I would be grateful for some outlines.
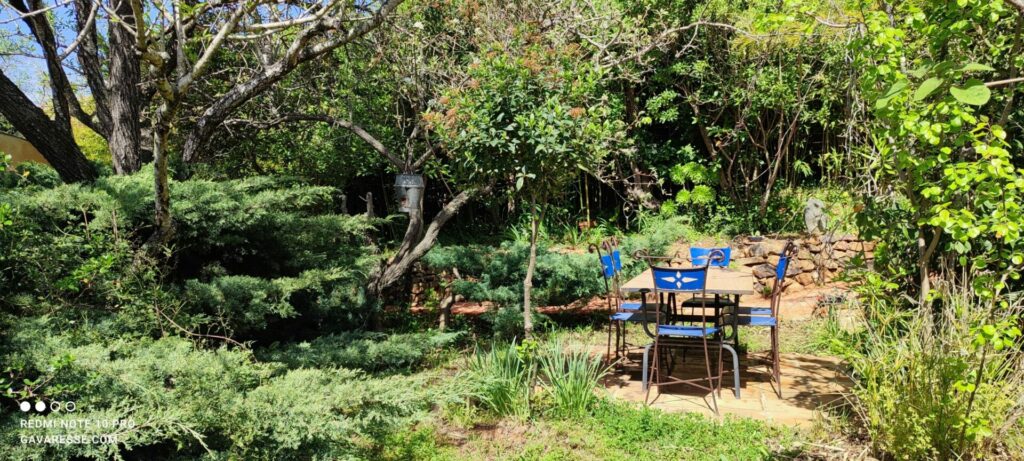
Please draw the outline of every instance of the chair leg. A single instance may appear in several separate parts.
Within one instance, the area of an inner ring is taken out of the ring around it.
[[[722,347],[729,351],[732,357],[733,370],[734,386],[734,394],[736,399],[740,399],[740,389],[741,385],[740,380],[740,371],[738,355],[737,351],[731,346],[727,344],[723,344]]]
[[[709,352],[706,335],[703,338],[703,347],[705,358],[705,363],[707,382],[712,399],[713,406],[713,410],[716,416],[720,415],[717,403],[717,399],[715,393],[715,384],[714,384],[711,372],[711,365]]]
[[[651,368],[652,381],[649,383],[645,392],[645,405],[649,405],[649,396],[651,387],[659,385],[659,360],[660,352],[657,339],[656,337],[653,345],[654,351],[654,356]]]
[[[650,378],[649,368],[650,362],[649,363],[650,351],[653,344],[649,344],[644,347],[642,366],[642,389],[645,393],[649,390],[650,384],[649,380]]]
[[[612,330],[616,321],[611,319],[610,320],[608,328],[608,333],[606,355],[606,359],[609,365],[613,364],[612,352]],[[616,343],[616,359],[618,354],[617,347]]]
[[[781,370],[778,331],[777,327],[771,327],[772,345],[772,362],[774,379],[776,383],[778,397],[781,399],[783,395],[782,391],[781,374]]]
[[[717,390],[720,397],[721,392],[723,372],[723,341],[719,341],[718,344],[719,345],[718,350],[718,383]]]
[[[625,326],[624,322],[616,322],[615,327],[615,353],[617,358],[625,355]]]

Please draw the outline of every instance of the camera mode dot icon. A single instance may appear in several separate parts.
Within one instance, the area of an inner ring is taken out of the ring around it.
[[[20,405],[20,410],[23,412],[27,412],[31,410],[32,406],[30,402],[25,401],[21,401],[19,407]]]
[[[35,408],[37,412],[41,412],[45,411],[46,407],[45,403],[41,401],[37,401],[35,404]]]

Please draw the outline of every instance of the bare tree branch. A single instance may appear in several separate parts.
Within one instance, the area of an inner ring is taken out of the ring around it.
[[[1019,83],[1024,82],[1024,77],[1017,77],[1013,78],[989,82],[987,82],[983,85],[990,88],[995,88]]]
[[[266,122],[260,122],[244,121],[246,123],[264,128],[276,126],[284,123],[302,121],[310,121],[326,123],[332,126],[346,129],[350,131],[366,142],[389,161],[392,165],[401,170],[406,170],[410,165],[396,156],[381,142],[359,125],[347,120],[340,119],[323,114],[288,114]],[[238,123],[243,121],[233,121],[231,122]]]
[[[199,153],[215,130],[233,111],[280,80],[301,64],[321,56],[364,35],[378,26],[403,0],[384,0],[381,6],[369,15],[356,21],[341,15],[327,15],[317,21],[310,22],[300,31],[295,36],[282,56],[255,76],[237,84],[225,93],[201,114],[192,130],[188,133],[183,148],[182,157],[187,163],[198,159]],[[350,29],[346,29],[354,22],[358,25]],[[341,32],[334,35],[331,32]]]
[[[1021,14],[1024,14],[1024,0],[1008,0],[1006,1],[1015,7],[1019,10]]]
[[[92,3],[92,4],[87,17],[83,24],[79,24],[79,32],[75,39],[67,46],[63,53],[60,54],[59,59],[62,61],[68,57],[79,45],[87,35],[93,32],[93,28],[95,24],[96,14],[99,8],[99,2]]]

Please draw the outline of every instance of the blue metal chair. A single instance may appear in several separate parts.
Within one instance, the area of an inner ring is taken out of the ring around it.
[[[710,248],[696,247],[691,247],[689,251],[690,255],[690,259],[694,267],[698,267],[706,265],[719,268],[727,268],[731,260],[731,247]],[[685,307],[695,307],[701,305],[712,304],[718,306],[735,306],[737,301],[726,297],[722,297],[718,295],[697,300],[696,296],[682,302],[681,305]]]
[[[733,337],[738,343],[738,333],[735,326],[745,326],[766,327],[770,328],[771,346],[769,361],[771,368],[771,374],[775,382],[777,394],[782,399],[781,369],[779,347],[779,317],[781,296],[785,286],[785,281],[788,269],[797,253],[797,247],[791,239],[785,244],[776,267],[775,279],[771,294],[770,307],[734,307],[726,317],[726,322],[732,324],[734,328]]]
[[[644,315],[641,311],[642,303],[638,301],[626,301],[620,292],[622,267],[621,251],[618,246],[618,241],[614,236],[597,245],[591,244],[588,251],[597,254],[607,294],[606,298],[609,311],[609,325],[606,357],[610,361],[617,360],[626,353],[628,347],[625,336],[625,322],[640,322]],[[614,329],[614,359],[612,353],[613,331]]]
[[[731,260],[731,247],[710,248],[690,247],[690,256],[693,266],[698,267],[706,265],[713,267],[728,267]],[[709,258],[714,252],[717,257],[713,258]]]
[[[655,309],[652,313],[645,302],[644,309],[648,321],[643,322],[645,332],[654,339],[653,345],[654,357],[650,367],[653,380],[649,383],[645,383],[645,402],[649,401],[650,387],[671,384],[687,384],[710,392],[712,397],[712,408],[717,415],[718,411],[716,392],[720,392],[722,374],[722,348],[728,349],[733,356],[734,372],[737,396],[739,391],[738,358],[734,349],[724,343],[717,310],[711,305],[701,305],[698,315],[695,308],[688,319],[696,324],[673,324],[673,319],[661,309]],[[668,267],[651,265],[655,297],[660,299],[662,295],[672,296],[694,294],[704,295],[708,274],[708,266],[696,267]],[[664,361],[671,358],[670,349],[700,348],[703,352],[705,361],[705,377],[682,379],[671,376],[671,364],[666,374]],[[718,365],[717,374],[712,374],[710,348],[717,346],[717,357]],[[709,316],[707,312],[709,308],[716,312]],[[646,356],[643,369],[647,369]]]

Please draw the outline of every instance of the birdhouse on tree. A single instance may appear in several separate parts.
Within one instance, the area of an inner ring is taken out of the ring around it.
[[[396,198],[398,202],[400,212],[408,213],[419,209],[419,205],[421,200],[424,187],[424,180],[422,175],[414,174],[400,174],[396,176],[395,184]]]

